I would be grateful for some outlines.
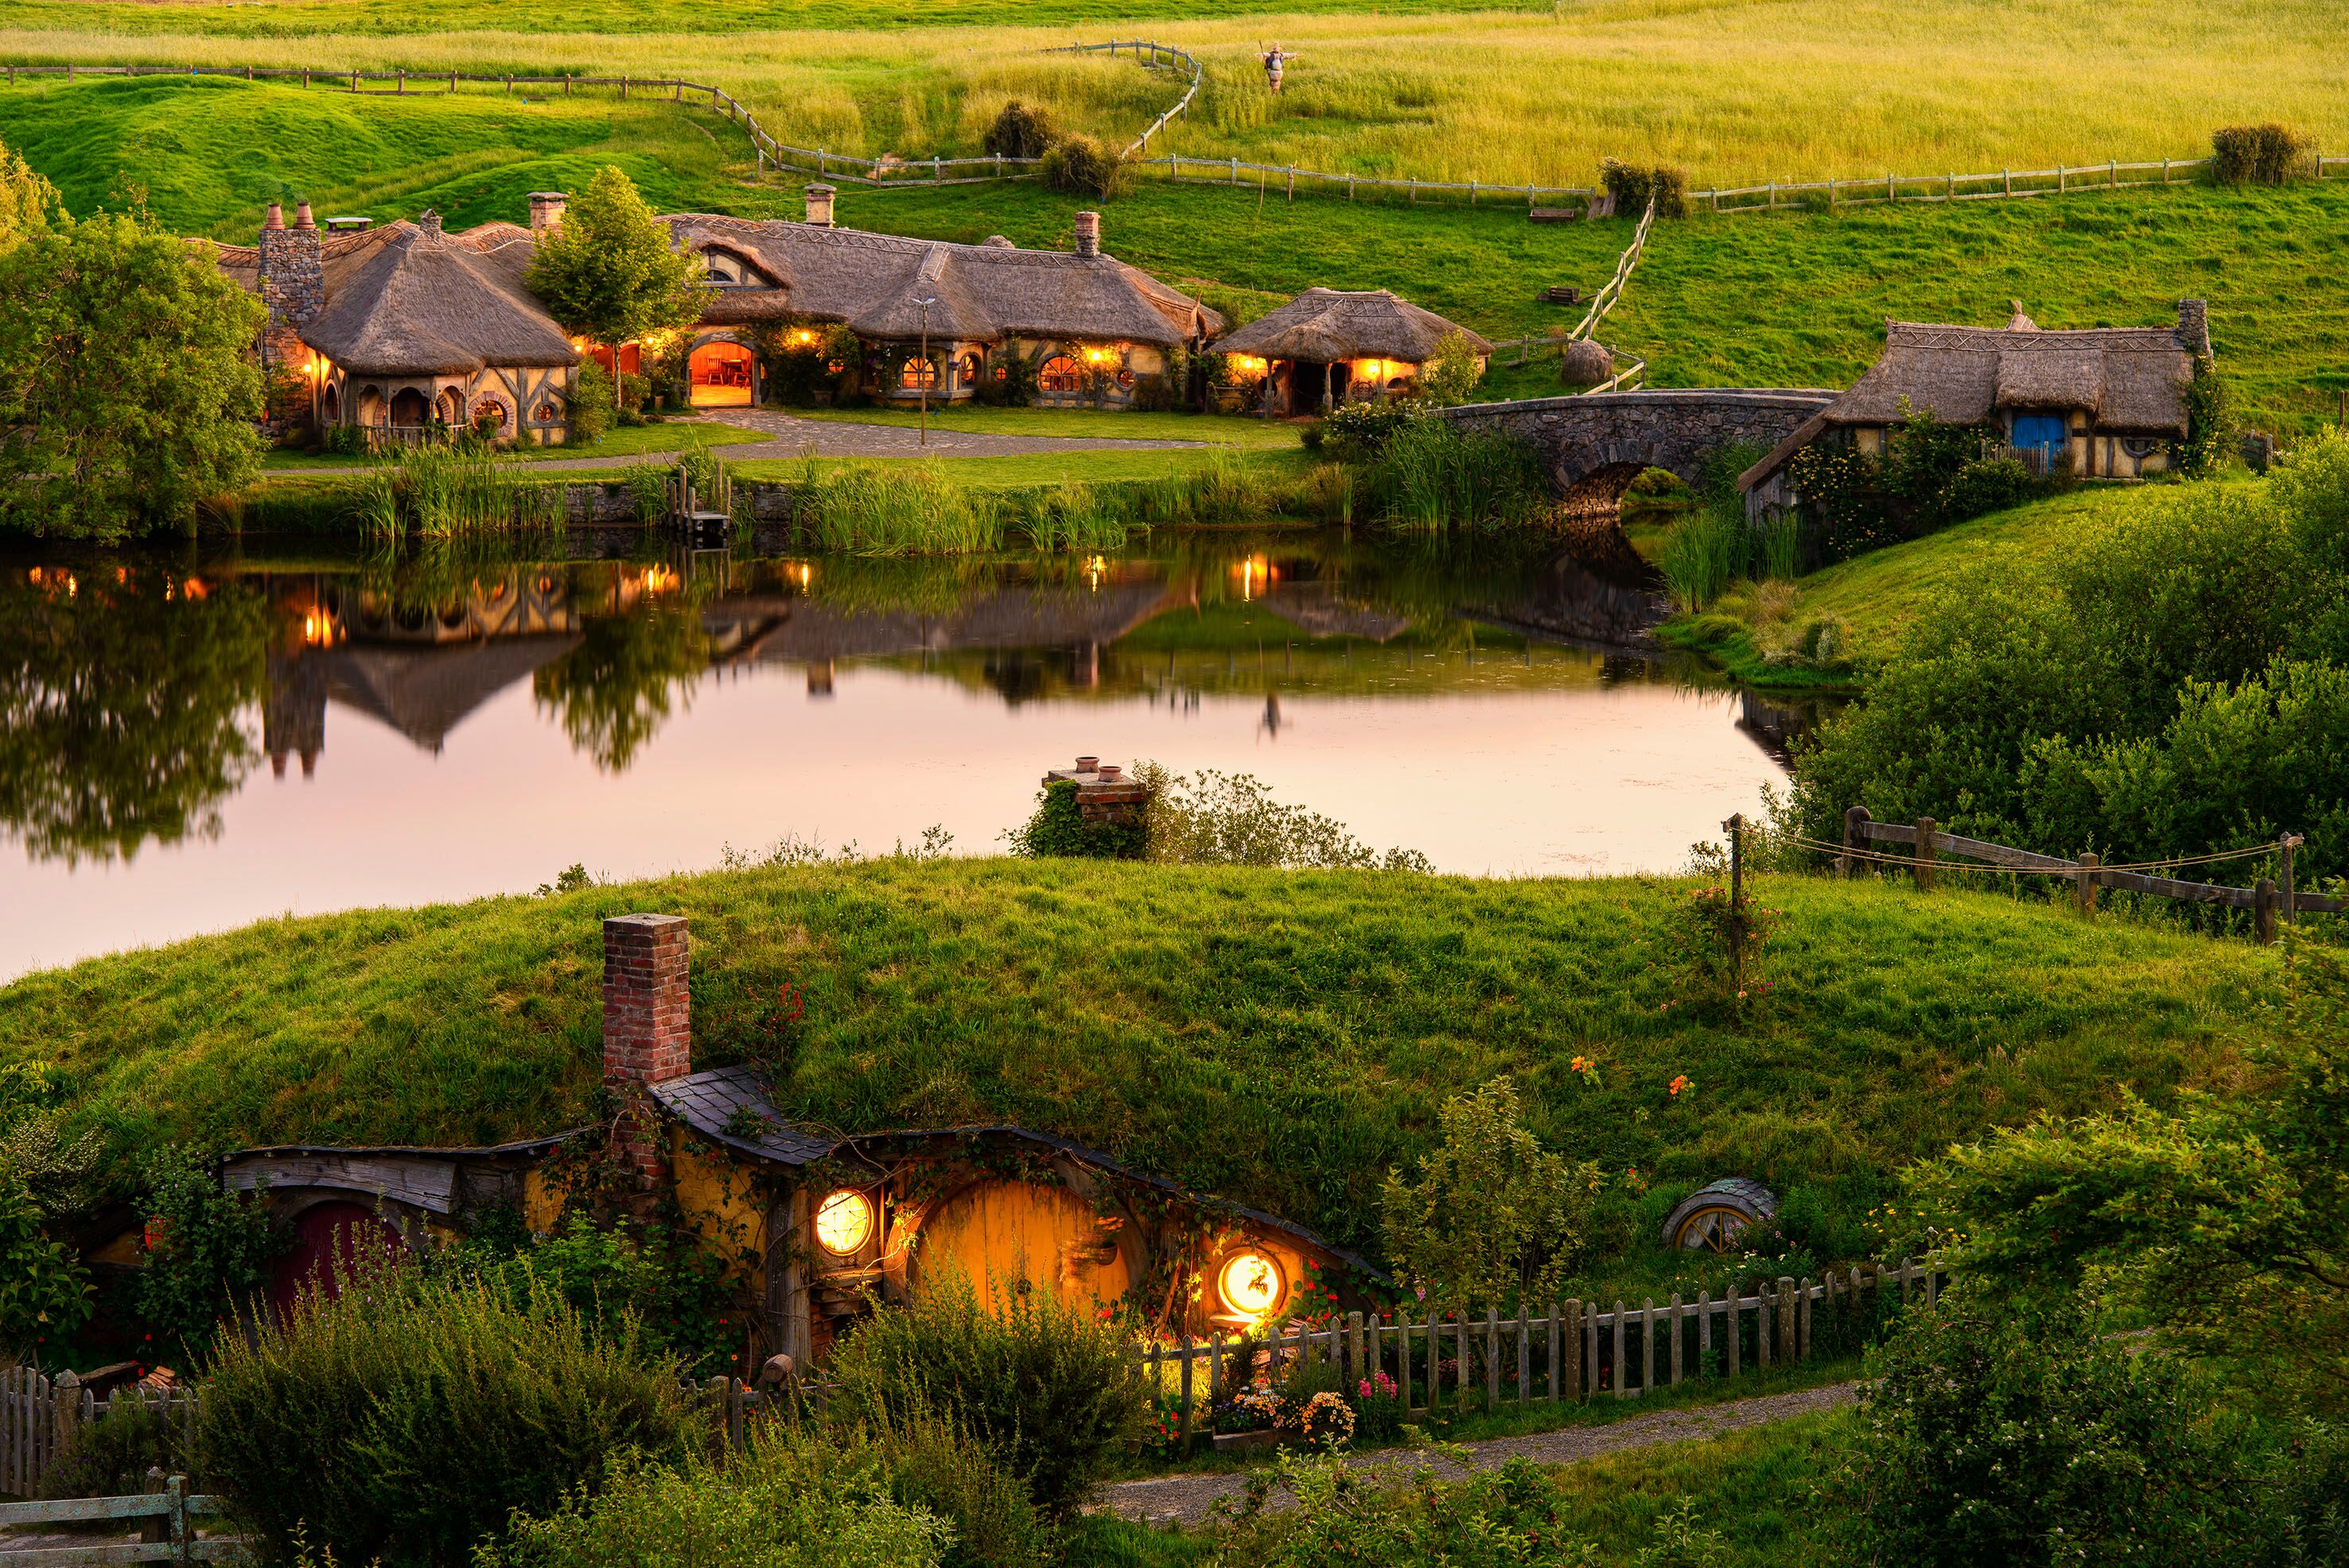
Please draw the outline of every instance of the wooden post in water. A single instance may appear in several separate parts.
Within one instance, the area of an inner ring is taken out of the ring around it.
[[[1933,843],[1935,823],[1933,818],[1927,816],[1919,818],[1916,825],[1916,842],[1914,847],[1914,866],[1917,889],[1920,892],[1931,892],[1933,886],[1934,855]]]

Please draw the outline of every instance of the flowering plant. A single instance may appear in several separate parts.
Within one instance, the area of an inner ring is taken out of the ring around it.
[[[1356,1412],[1340,1396],[1333,1392],[1324,1391],[1311,1396],[1297,1413],[1297,1425],[1301,1434],[1309,1440],[1319,1440],[1332,1447],[1350,1441],[1356,1426]]]

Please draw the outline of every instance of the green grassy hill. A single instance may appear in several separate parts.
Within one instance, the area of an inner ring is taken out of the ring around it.
[[[1660,228],[1604,339],[1650,360],[1654,385],[1845,385],[1874,359],[1886,317],[1997,323],[2018,296],[2044,327],[2165,322],[2182,296],[2209,296],[2220,359],[2251,422],[2293,432],[2331,422],[2349,378],[2349,293],[2325,278],[2325,258],[2349,247],[2349,179],[2278,190],[2220,191],[2199,187],[2037,200],[1684,220]],[[56,180],[78,211],[139,182],[158,217],[188,232],[251,244],[266,200],[308,196],[319,209],[390,218],[436,207],[452,227],[523,216],[532,189],[578,189],[599,163],[618,162],[664,207],[796,216],[797,187],[753,182],[740,132],[702,111],[609,99],[515,103],[498,96],[357,99],[320,88],[145,79],[0,89],[0,137]],[[1552,283],[1597,287],[1630,235],[1627,222],[1535,227],[1521,209],[1381,203],[1147,180],[1105,210],[1106,242],[1120,256],[1218,296],[1281,297],[1309,286],[1390,287],[1497,338],[1566,329],[1582,312],[1537,301]],[[1019,183],[843,193],[841,220],[864,227],[973,242],[999,231],[1024,244],[1067,246],[1079,202]],[[1553,366],[1498,367],[1488,384],[1493,395],[1539,395],[1556,389]]]
[[[0,1062],[43,1057],[61,1069],[78,1118],[126,1151],[168,1136],[220,1147],[274,1141],[485,1143],[575,1126],[598,1079],[599,919],[636,909],[693,918],[697,1064],[743,1050],[742,1024],[786,981],[807,995],[778,1096],[791,1114],[848,1129],[1010,1120],[1074,1137],[1188,1183],[1266,1205],[1355,1244],[1373,1241],[1380,1178],[1426,1147],[1440,1100],[1506,1072],[1519,1078],[1547,1141],[1660,1184],[1655,1200],[1736,1171],[1812,1189],[1840,1223],[1862,1214],[1897,1166],[1992,1124],[2113,1104],[2125,1083],[2158,1096],[2180,1083],[2226,1082],[2277,966],[2260,950],[1964,892],[1920,898],[1896,886],[1765,877],[1758,900],[1785,912],[1767,962],[1768,994],[1738,1010],[1692,994],[1682,884],[1645,880],[1516,881],[1142,867],[1078,862],[888,862],[698,876],[568,895],[282,921],[31,976],[0,991]],[[1598,1059],[1595,1086],[1568,1069],[1577,1054]],[[1676,1101],[1666,1085],[1685,1073],[1697,1086]]]

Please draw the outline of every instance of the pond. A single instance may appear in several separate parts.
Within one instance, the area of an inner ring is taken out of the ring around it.
[[[992,561],[801,557],[755,546],[688,552],[638,533],[376,552],[291,541],[0,556],[0,976],[279,915],[531,891],[575,862],[605,879],[702,868],[789,840],[883,852],[941,826],[958,853],[990,853],[1031,807],[1042,773],[1079,756],[1257,774],[1279,800],[1329,814],[1375,846],[1418,848],[1447,872],[1537,875],[1671,871],[1777,777],[1785,715],[1700,681],[1643,636],[1661,608],[1645,569],[1625,546],[1374,540],[1336,531],[1164,533],[1122,555]]]

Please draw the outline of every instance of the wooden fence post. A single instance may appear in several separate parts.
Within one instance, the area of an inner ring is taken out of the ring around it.
[[[1935,820],[1926,815],[1918,819],[1916,826],[1916,842],[1914,847],[1914,872],[1918,892],[1931,892],[1933,886],[1934,852],[1933,843]]]
[[[1678,1387],[1683,1380],[1683,1344],[1684,1310],[1681,1293],[1675,1291],[1670,1301],[1669,1318],[1671,1339],[1669,1353],[1669,1380],[1671,1386]]]
[[[1757,1372],[1766,1372],[1773,1363],[1774,1355],[1772,1343],[1772,1313],[1773,1296],[1771,1284],[1765,1280],[1757,1282],[1755,1318],[1756,1327],[1756,1349],[1755,1368]]]
[[[1626,1372],[1626,1322],[1628,1312],[1624,1302],[1619,1297],[1614,1307],[1612,1345],[1614,1396],[1619,1400],[1629,1397]]]
[[[1813,1321],[1813,1285],[1809,1276],[1804,1276],[1798,1284],[1795,1314],[1795,1355],[1797,1359],[1808,1360],[1812,1355],[1814,1325]]]
[[[1578,1314],[1582,1324],[1578,1362],[1578,1397],[1586,1401],[1595,1393],[1599,1379],[1599,1352],[1598,1334],[1598,1303],[1580,1303]]]
[[[2100,857],[2094,852],[2084,852],[2079,858],[2080,870],[2076,880],[2076,905],[2083,918],[2093,918],[2096,910],[2097,898],[2096,871]]]
[[[187,1507],[188,1481],[184,1475],[175,1474],[168,1478],[165,1488],[170,1508],[169,1521],[171,1561],[176,1563],[190,1563],[195,1561],[194,1551],[195,1542]]]
[[[1844,815],[1843,844],[1847,853],[1837,859],[1837,876],[1843,879],[1851,879],[1860,863],[1851,852],[1863,847],[1865,826],[1871,818],[1867,807],[1856,805],[1847,809]]]
[[[2288,924],[2297,924],[2297,913],[2294,868],[2295,850],[2303,841],[2302,836],[2287,833],[2279,836],[2280,880],[2284,920]]]
[[[1725,1376],[1733,1380],[1740,1375],[1742,1359],[1742,1326],[1740,1321],[1740,1295],[1733,1281],[1724,1302],[1727,1335],[1725,1349]]]
[[[1522,1407],[1529,1403],[1531,1381],[1530,1334],[1532,1324],[1526,1303],[1521,1300],[1516,1327],[1516,1366],[1517,1380],[1516,1403]]]
[[[2276,939],[2276,909],[2279,891],[2273,878],[2261,877],[2255,886],[2253,905],[2255,939],[2259,945],[2272,945]]]
[[[1180,1371],[1180,1450],[1187,1455],[1192,1441],[1194,1395],[1194,1369],[1195,1342],[1187,1330],[1181,1337],[1182,1362]],[[1358,1330],[1360,1318],[1357,1313],[1354,1322]]]
[[[1562,1350],[1560,1308],[1554,1301],[1547,1310],[1547,1403],[1557,1404],[1560,1395],[1561,1354]]]
[[[1709,1363],[1712,1340],[1712,1302],[1708,1287],[1700,1290],[1697,1305],[1697,1375],[1700,1379],[1709,1376]]]

